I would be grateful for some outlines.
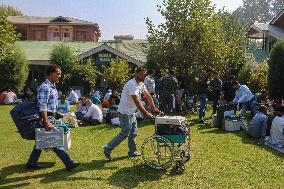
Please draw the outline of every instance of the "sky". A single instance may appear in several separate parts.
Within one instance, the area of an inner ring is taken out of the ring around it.
[[[0,0],[0,4],[10,5],[22,11],[24,15],[35,16],[66,16],[93,22],[98,23],[102,34],[101,39],[113,39],[113,35],[133,35],[137,39],[145,39],[147,34],[147,30],[145,22],[145,18],[148,17],[152,20],[154,24],[159,24],[164,20],[157,11],[156,5],[161,4],[162,0]],[[213,2],[217,8],[221,8],[225,7],[226,10],[232,11],[242,4],[242,0],[213,0]]]

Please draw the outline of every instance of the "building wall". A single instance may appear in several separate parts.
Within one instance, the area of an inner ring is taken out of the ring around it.
[[[15,25],[19,32],[23,33],[23,40],[31,40],[52,41],[84,41],[97,42],[99,37],[97,36],[97,32],[95,27],[91,26],[81,26],[51,25],[28,25],[30,24],[23,25],[19,25],[15,24]],[[59,32],[59,34],[54,34],[55,32]]]
[[[46,41],[47,39],[47,26],[33,25],[29,25],[27,28],[27,40],[35,40]]]
[[[74,41],[86,41],[97,42],[98,40],[98,38],[95,32],[95,28],[91,26],[74,26],[73,30],[74,32]]]

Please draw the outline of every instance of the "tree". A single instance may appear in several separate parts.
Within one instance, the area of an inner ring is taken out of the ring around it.
[[[265,61],[265,63],[260,64],[257,69],[255,69],[252,73],[250,84],[250,88],[254,93],[264,91],[268,91],[268,65]]]
[[[148,36],[149,47],[147,67],[163,70],[171,69],[175,72],[177,76],[185,77],[185,80],[190,80],[192,76],[196,76],[200,73],[202,69],[209,66],[219,71],[222,78],[226,77],[232,74],[236,74],[245,62],[245,52],[247,41],[244,35],[245,31],[243,26],[229,13],[224,11],[215,12],[210,0],[169,0],[163,2],[162,6],[158,6],[158,10],[166,21],[156,27],[148,17],[146,21],[149,35]]]
[[[97,69],[94,65],[92,59],[89,59],[85,61],[82,60],[77,62],[77,63],[75,66],[72,77],[72,80],[78,80],[85,84],[86,84],[87,89],[86,90],[90,92],[91,90],[95,88],[96,81],[97,77],[98,74]]]
[[[254,23],[255,22],[261,22],[266,23],[270,21],[273,17],[274,16],[272,12],[271,11],[271,6],[272,0],[243,0],[243,5],[237,8],[233,13],[237,18],[247,26],[248,26]]]
[[[56,44],[50,54],[49,60],[51,64],[56,64],[60,66],[62,70],[62,85],[67,87],[69,88],[71,84],[70,81],[72,75],[74,70],[77,59],[77,57],[73,51],[70,47],[63,43],[58,43],[60,44]]]
[[[3,90],[9,88],[15,90],[20,91],[24,88],[28,75],[29,70],[27,61],[25,56],[24,53],[17,48],[14,47],[13,51],[9,55],[5,57],[5,59],[0,62],[0,81],[1,85],[0,86],[0,90]]]
[[[15,8],[11,6],[2,4],[0,6],[0,15],[3,16],[21,16],[23,15],[22,12]]]
[[[13,47],[15,42],[17,39],[17,37],[14,26],[6,21],[6,17],[4,16],[0,16],[0,62],[1,62],[6,59],[9,55],[11,53],[13,53],[14,47]]]
[[[269,94],[271,99],[279,100],[284,98],[284,84],[283,86],[284,80],[284,73],[283,75],[284,69],[284,41],[279,41],[274,44],[272,51],[271,49],[271,51],[270,56],[268,62],[269,69],[268,70],[268,82]]]
[[[284,0],[272,0],[271,5],[271,10],[273,17],[274,17],[281,12],[284,8]]]
[[[108,86],[112,89],[114,90],[121,91],[126,82],[130,79],[130,73],[131,69],[127,61],[123,59],[119,58],[116,58],[111,60],[110,65],[106,70],[105,74]]]

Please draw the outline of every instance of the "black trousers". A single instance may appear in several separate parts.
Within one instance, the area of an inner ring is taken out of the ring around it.
[[[161,95],[160,99],[161,101],[160,107],[161,111],[167,114],[169,113],[173,113],[173,96],[171,95],[167,96],[169,95],[165,96]]]
[[[224,106],[219,106],[217,109],[217,126],[218,128],[222,128],[223,124],[224,117],[224,113],[225,111],[229,111],[234,110],[236,113],[237,107],[235,104],[229,104]]]

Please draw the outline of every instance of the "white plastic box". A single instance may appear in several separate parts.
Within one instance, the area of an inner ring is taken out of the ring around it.
[[[55,148],[64,147],[64,132],[63,128],[54,128],[50,131],[46,131],[45,128],[37,128],[35,131],[35,148],[38,149],[46,149]]]
[[[71,135],[70,130],[68,133],[64,134],[64,139],[63,143],[64,141],[64,146],[65,150],[69,150],[71,147]]]
[[[162,117],[156,117],[155,120],[155,124],[158,125],[158,124],[161,125],[180,125],[186,121],[186,118],[181,116],[164,116]]]
[[[213,114],[212,117],[212,119],[210,127],[213,128],[217,127],[217,114]]]
[[[225,130],[231,132],[236,131],[240,131],[240,129],[242,125],[242,121],[240,120],[231,120],[225,119]]]

